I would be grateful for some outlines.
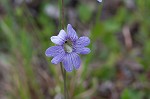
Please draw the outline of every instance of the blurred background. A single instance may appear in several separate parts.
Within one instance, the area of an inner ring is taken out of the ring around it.
[[[70,99],[150,99],[150,10],[150,0],[105,0],[101,3],[98,3],[97,0],[65,0],[65,26],[70,22],[77,32],[78,36],[87,36],[91,39],[91,43],[89,46],[91,50],[90,54],[81,56],[82,62],[80,69],[67,74],[67,81]],[[60,9],[58,4],[58,0],[0,0],[0,99],[60,99],[63,94],[63,81],[59,64],[55,65],[51,64],[51,58],[47,58],[45,55],[45,50],[54,44],[48,39],[53,35],[58,35],[60,28]]]

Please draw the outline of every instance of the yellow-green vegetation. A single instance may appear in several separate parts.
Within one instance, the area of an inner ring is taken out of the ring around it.
[[[65,26],[70,23],[76,29],[78,36],[89,36],[91,42],[89,46],[91,50],[91,53],[85,56],[81,56],[82,62],[80,69],[67,74],[67,84],[70,99],[150,99],[150,48],[150,0],[105,0],[101,3],[98,3],[97,0],[65,0]],[[59,99],[63,94],[63,81],[60,66],[58,65],[53,65],[50,61],[52,59],[45,56],[45,50],[52,45],[49,38],[53,35],[57,35],[60,29],[60,25],[59,10],[58,0],[0,0],[0,99]]]

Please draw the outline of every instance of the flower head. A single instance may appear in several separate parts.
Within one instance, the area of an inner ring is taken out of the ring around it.
[[[97,0],[98,2],[102,2],[102,0]]]
[[[64,67],[66,71],[70,72],[74,69],[72,68],[78,69],[80,66],[81,62],[80,58],[78,54],[86,54],[90,53],[90,49],[86,47],[90,43],[90,39],[89,38],[84,36],[79,38],[78,37],[75,30],[74,30],[70,24],[68,24],[67,27],[67,34],[64,30],[60,30],[59,34],[57,36],[53,36],[51,37],[51,41],[57,45],[55,46],[50,47],[45,51],[45,55],[48,57],[52,57],[54,58],[50,61],[54,64],[58,64],[58,63],[62,62]]]

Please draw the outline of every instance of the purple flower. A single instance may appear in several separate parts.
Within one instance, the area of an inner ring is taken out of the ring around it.
[[[102,2],[102,0],[97,0],[98,2]]]
[[[78,37],[75,30],[74,30],[70,24],[68,24],[67,27],[67,34],[64,30],[60,30],[59,34],[57,36],[53,36],[51,37],[51,41],[57,45],[55,46],[50,47],[45,51],[45,55],[48,57],[52,57],[54,58],[50,61],[54,64],[58,64],[58,63],[62,62],[64,67],[66,71],[70,72],[74,69],[72,68],[78,69],[80,66],[81,62],[80,58],[78,54],[86,54],[90,53],[90,49],[86,47],[90,43],[90,39],[89,38],[84,36],[79,38]]]

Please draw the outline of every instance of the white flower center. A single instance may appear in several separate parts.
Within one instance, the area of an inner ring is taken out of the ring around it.
[[[67,40],[64,45],[64,48],[66,52],[71,53],[73,50],[72,46],[72,42],[69,40]]]

